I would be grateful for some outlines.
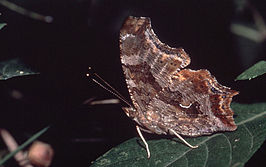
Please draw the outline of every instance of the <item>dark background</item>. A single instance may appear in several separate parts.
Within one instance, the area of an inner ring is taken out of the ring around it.
[[[85,76],[88,66],[92,66],[96,72],[100,75],[129,100],[129,98],[122,71],[119,54],[119,31],[124,20],[129,15],[150,17],[152,21],[152,27],[160,40],[173,47],[183,47],[190,56],[192,61],[188,68],[195,69],[209,69],[220,83],[241,92],[238,96],[234,97],[234,102],[247,103],[265,102],[265,77],[261,76],[250,81],[233,81],[237,76],[246,69],[260,60],[265,59],[265,41],[258,43],[248,39],[234,35],[230,31],[230,23],[239,23],[256,29],[251,11],[243,5],[244,0],[233,1],[229,0],[214,1],[210,0],[199,1],[195,0],[166,1],[160,0],[137,1],[85,0],[59,0],[55,1],[49,0],[11,0],[16,4],[39,13],[52,16],[54,19],[52,23],[45,23],[19,14],[0,5],[0,22],[6,22],[8,25],[0,31],[0,62],[17,57],[34,70],[40,72],[40,75],[36,75],[13,78],[9,80],[0,82],[0,103],[1,107],[0,126],[8,129],[20,144],[33,134],[47,125],[51,125],[49,131],[42,136],[42,140],[52,145],[55,150],[55,158],[52,166],[88,166],[90,162],[110,149],[126,140],[136,136],[135,125],[123,112],[121,108],[124,104],[89,106],[82,103],[89,98],[102,99],[114,98],[114,96],[105,91]],[[264,162],[265,152],[265,144],[245,166],[250,166]],[[266,3],[262,1],[251,1],[251,5],[266,19]],[[17,99],[12,96],[13,91],[21,93],[22,97]],[[9,161],[13,166],[15,163]]]

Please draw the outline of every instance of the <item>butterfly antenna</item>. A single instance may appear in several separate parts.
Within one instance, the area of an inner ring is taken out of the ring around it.
[[[89,73],[85,75],[91,78],[93,82],[94,82],[104,89],[118,98],[124,102],[131,107],[133,107],[132,104],[129,103],[122,95],[107,82],[101,77],[96,73],[94,72],[92,72],[92,68],[90,66],[89,69]],[[105,86],[95,79],[94,80],[93,76],[97,76],[95,77],[97,78],[105,84],[107,86]]]

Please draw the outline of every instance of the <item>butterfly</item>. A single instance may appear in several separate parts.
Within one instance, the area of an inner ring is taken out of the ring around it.
[[[132,103],[127,107],[122,108],[128,116],[134,120],[137,124],[136,128],[146,147],[148,158],[150,157],[150,153],[148,145],[140,131],[151,133],[169,135],[174,135],[181,139],[185,144],[192,148],[197,148],[197,146],[193,146],[186,142],[180,135],[192,137],[211,134],[220,131],[234,131],[237,127],[234,121],[232,109],[229,107],[233,97],[239,93],[218,83],[214,76],[206,69],[194,70],[184,68],[189,65],[191,60],[187,53],[181,48],[173,48],[161,42],[156,35],[151,27],[151,20],[147,17],[136,17],[130,16],[125,21],[120,31],[120,54],[122,66]]]

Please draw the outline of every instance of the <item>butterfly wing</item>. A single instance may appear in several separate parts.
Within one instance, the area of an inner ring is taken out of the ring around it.
[[[182,48],[173,48],[161,42],[154,33],[151,27],[151,23],[149,18],[141,17],[129,17],[125,22],[120,32],[120,51],[122,66],[125,76],[127,85],[134,108],[130,108],[124,109],[126,113],[138,123],[151,131],[158,134],[167,134],[170,128],[181,134],[189,136],[197,136],[205,134],[210,134],[217,131],[235,130],[236,126],[233,119],[233,112],[230,108],[230,104],[232,97],[238,93],[220,85],[212,75],[206,70],[200,70],[196,71],[188,69],[182,69],[190,63],[190,58]]]

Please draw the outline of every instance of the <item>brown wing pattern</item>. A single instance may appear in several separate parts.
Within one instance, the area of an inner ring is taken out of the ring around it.
[[[161,42],[154,33],[151,27],[151,23],[149,18],[141,17],[129,17],[125,22],[120,32],[120,45],[122,66],[126,79],[127,84],[134,108],[124,108],[126,113],[139,124],[154,133],[161,134],[167,134],[170,128],[183,135],[192,136],[197,136],[206,134],[210,134],[217,131],[231,131],[237,129],[233,119],[233,112],[230,108],[230,104],[233,96],[239,93],[219,84],[213,76],[206,70],[198,70],[182,69],[190,63],[190,58],[182,48],[172,48]]]

